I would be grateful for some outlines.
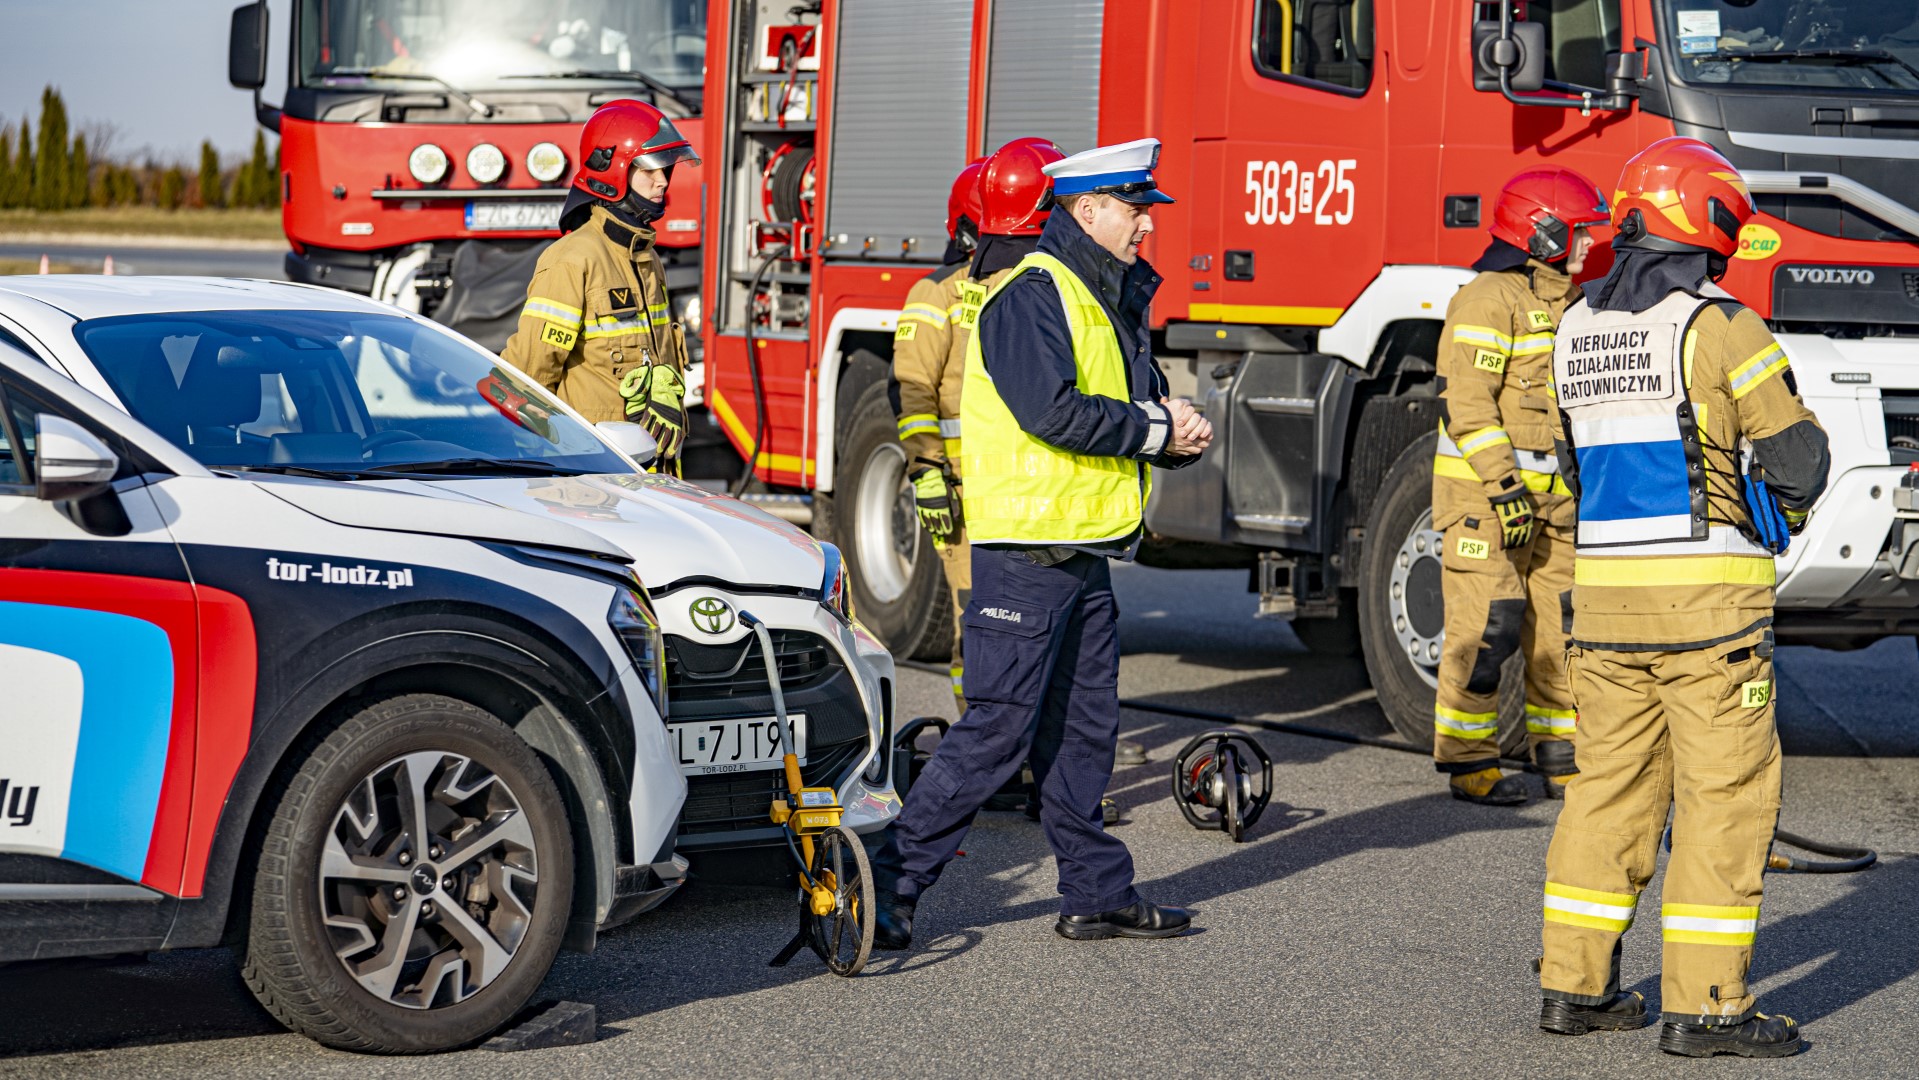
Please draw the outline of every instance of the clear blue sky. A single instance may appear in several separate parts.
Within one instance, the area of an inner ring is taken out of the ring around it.
[[[61,89],[72,124],[81,129],[90,121],[109,121],[118,128],[115,156],[150,146],[159,157],[197,160],[199,141],[210,138],[225,156],[235,157],[250,149],[255,129],[250,96],[226,83],[226,53],[229,15],[241,0],[0,0],[0,123],[16,125],[24,112],[38,125],[40,90],[49,83]],[[283,57],[289,5],[278,0],[272,4],[273,56]],[[276,101],[278,78],[268,89]]]

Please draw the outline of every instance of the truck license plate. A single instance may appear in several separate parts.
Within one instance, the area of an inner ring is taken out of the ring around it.
[[[753,771],[779,767],[781,763],[776,719],[769,717],[676,722],[669,725],[675,739],[679,764],[684,775],[697,776]],[[796,753],[801,764],[806,763],[806,716],[791,715]]]
[[[471,200],[466,203],[465,220],[466,228],[475,231],[487,231],[558,230],[562,202],[558,200],[521,200],[483,201]]]

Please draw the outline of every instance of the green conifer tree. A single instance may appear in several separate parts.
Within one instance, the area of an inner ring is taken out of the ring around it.
[[[243,174],[249,178],[248,198],[243,202],[236,198],[236,204],[252,207],[270,207],[273,203],[272,195],[276,183],[273,165],[268,156],[263,133],[257,129],[250,159]]]
[[[32,136],[30,122],[23,113],[12,170],[5,190],[0,192],[0,205],[15,209],[29,207],[33,175]]]
[[[200,205],[207,208],[218,208],[224,205],[221,170],[218,153],[210,141],[203,141],[200,151],[200,161],[198,179],[198,192]]]
[[[67,207],[72,208],[85,207],[90,201],[90,177],[91,167],[85,134],[75,136],[72,148],[67,193]]]
[[[67,192],[70,170],[67,117],[63,100],[57,91],[49,85],[43,90],[41,125],[35,161],[32,190],[32,204],[36,209],[49,210],[64,209],[67,205]]]

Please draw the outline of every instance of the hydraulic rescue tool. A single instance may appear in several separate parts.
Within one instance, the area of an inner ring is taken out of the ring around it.
[[[802,947],[811,947],[834,974],[851,977],[862,969],[870,953],[874,934],[874,897],[870,867],[862,841],[852,829],[840,823],[843,810],[832,787],[803,787],[794,739],[780,683],[777,656],[765,623],[744,610],[738,617],[757,637],[768,676],[787,789],[771,803],[770,820],[784,827],[787,844],[799,868],[799,930],[769,964],[784,967]]]
[[[1172,780],[1175,803],[1191,825],[1202,830],[1218,829],[1226,832],[1238,843],[1264,812],[1272,797],[1272,759],[1249,735],[1220,729],[1197,736],[1188,742],[1176,758]],[[1248,767],[1253,759],[1259,763],[1257,774]],[[1197,808],[1211,809],[1216,815],[1205,816]]]

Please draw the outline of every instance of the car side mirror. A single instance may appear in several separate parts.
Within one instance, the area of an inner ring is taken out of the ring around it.
[[[658,444],[654,437],[641,425],[625,421],[604,421],[595,425],[598,432],[617,449],[642,465],[650,464],[657,456]]]
[[[1508,25],[1506,34],[1502,35],[1500,22],[1496,20],[1481,20],[1472,23],[1472,49],[1475,91],[1499,93],[1504,89],[1516,93],[1533,93],[1543,89],[1545,80],[1546,44],[1544,23],[1513,22]],[[1501,71],[1508,73],[1508,84],[1502,88]]]
[[[257,91],[265,85],[267,72],[268,12],[266,3],[250,3],[235,9],[231,15],[229,42],[229,82],[235,88]]]
[[[71,421],[49,413],[36,416],[34,467],[37,498],[48,501],[79,500],[102,491],[111,483],[119,468],[119,458],[94,435]]]

